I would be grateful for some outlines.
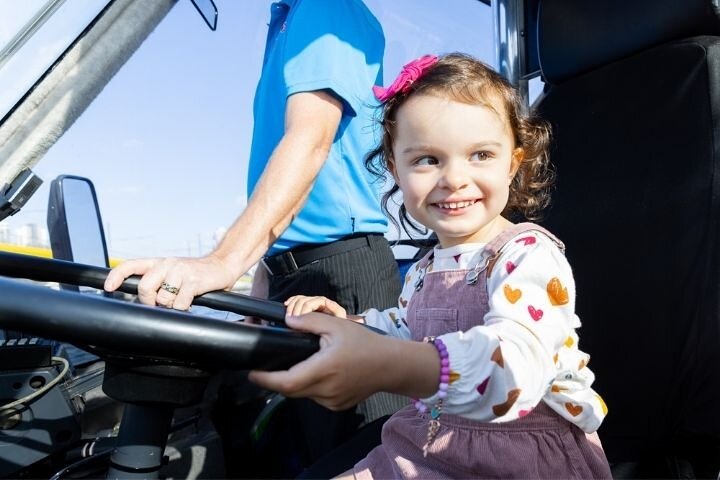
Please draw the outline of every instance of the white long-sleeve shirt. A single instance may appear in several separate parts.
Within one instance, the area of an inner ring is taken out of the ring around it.
[[[504,246],[487,280],[489,307],[483,323],[468,330],[449,333],[441,336],[448,350],[451,369],[451,380],[443,406],[443,411],[484,422],[512,421],[527,414],[541,401],[586,432],[596,431],[608,410],[601,397],[590,387],[595,376],[587,366],[590,356],[578,349],[578,337],[575,331],[581,325],[575,311],[575,286],[571,269],[562,252],[547,236],[536,231],[520,233]],[[407,307],[415,291],[415,286],[422,273],[416,263],[407,273],[397,307],[381,311],[371,309],[363,313],[366,323],[399,338],[410,339],[411,335],[406,322]],[[471,269],[478,263],[484,244],[465,244],[445,249],[435,247],[433,260],[427,269],[435,272],[446,270]],[[438,398],[434,396],[421,400],[429,405],[434,405]]]

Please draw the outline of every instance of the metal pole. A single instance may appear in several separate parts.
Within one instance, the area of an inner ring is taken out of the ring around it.
[[[529,93],[528,82],[525,76],[524,68],[526,55],[525,28],[525,15],[524,10],[525,6],[523,0],[492,0],[491,5],[493,20],[493,28],[495,59],[495,65],[499,73],[509,80],[519,91],[525,107],[529,107]]]
[[[107,479],[157,479],[163,462],[163,457],[173,413],[173,408],[166,405],[145,405],[125,404],[122,419],[116,445],[111,455],[110,466],[107,473]]]

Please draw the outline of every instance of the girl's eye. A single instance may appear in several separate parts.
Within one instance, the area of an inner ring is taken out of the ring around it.
[[[414,164],[419,166],[428,165],[437,165],[439,161],[435,158],[431,156],[422,156],[424,157],[420,157],[415,160]]]
[[[471,159],[471,160],[480,161],[485,161],[491,158],[491,154],[489,152],[485,151],[480,151],[472,154]]]

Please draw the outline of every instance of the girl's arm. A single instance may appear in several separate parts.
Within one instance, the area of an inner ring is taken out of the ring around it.
[[[411,335],[405,320],[406,316],[407,306],[415,290],[414,286],[419,275],[418,268],[414,264],[408,271],[403,281],[403,285],[397,306],[382,310],[371,308],[359,315],[348,315],[343,307],[323,296],[316,296],[312,297],[299,295],[291,297],[285,301],[287,316],[297,316],[312,312],[326,313],[337,317],[349,319],[359,323],[363,323],[381,330],[392,336],[404,339],[410,339]]]
[[[291,328],[320,335],[320,350],[309,358],[284,371],[267,372],[251,371],[248,379],[264,388],[279,392],[288,397],[309,397],[329,409],[342,410],[355,405],[375,392],[385,391],[418,398],[431,395],[437,391],[440,368],[439,356],[434,346],[427,343],[407,341],[375,333],[353,322],[341,320],[321,313],[311,313],[297,317],[288,317],[287,322]]]
[[[286,309],[286,319],[289,317],[298,316],[313,312],[325,313],[339,318],[351,320],[357,323],[369,325],[398,338],[410,338],[410,333],[404,320],[404,310],[402,305],[384,310],[370,309],[359,315],[349,315],[344,308],[335,302],[323,296],[309,296],[297,295],[289,298],[284,302]]]
[[[448,349],[451,369],[451,382],[444,403],[445,411],[482,421],[509,420],[522,417],[538,404],[557,375],[556,356],[563,345],[577,339],[573,329],[580,324],[574,312],[575,288],[571,270],[560,250],[544,235],[532,232],[519,235],[505,246],[488,280],[490,310],[484,319],[484,325],[475,327],[465,332],[458,332],[441,336]],[[433,397],[424,400],[431,406],[437,399]]]
[[[415,285],[420,275],[419,271],[418,262],[415,262],[408,270],[403,280],[403,283],[397,306],[383,311],[372,309],[367,310],[361,314],[362,322],[366,324],[382,330],[390,335],[398,338],[407,339],[411,339],[411,333],[406,322],[407,308],[415,291]]]

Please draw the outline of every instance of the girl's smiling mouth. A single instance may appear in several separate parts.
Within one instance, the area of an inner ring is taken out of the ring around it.
[[[430,204],[433,206],[441,210],[450,212],[460,210],[471,206],[475,204],[481,200],[477,199],[472,199],[470,200],[466,200],[450,202],[437,202]]]

